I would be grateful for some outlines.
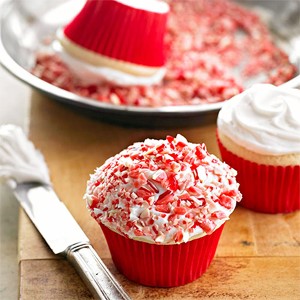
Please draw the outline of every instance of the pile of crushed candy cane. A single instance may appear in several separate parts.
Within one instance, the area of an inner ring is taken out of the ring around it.
[[[100,223],[121,234],[134,239],[141,239],[147,242],[159,244],[171,244],[185,242],[197,237],[211,233],[225,222],[236,206],[236,202],[241,201],[241,195],[238,189],[239,185],[236,181],[236,171],[213,155],[208,153],[205,145],[189,143],[183,136],[177,134],[176,138],[169,136],[164,140],[147,139],[143,142],[135,143],[108,160],[92,174],[87,184],[87,190],[84,196],[92,216]]]
[[[296,70],[295,66],[290,63],[287,55],[275,45],[267,27],[256,14],[228,0],[216,0],[178,1],[169,1],[171,9],[168,21],[165,43],[167,57],[166,76],[160,85],[147,86],[118,87],[105,83],[85,86],[79,79],[71,73],[66,65],[54,54],[44,52],[37,54],[36,64],[32,71],[34,75],[56,86],[79,95],[103,102],[119,105],[155,107],[173,105],[188,105],[221,102],[228,99],[244,90],[248,81],[259,76],[263,76],[261,81],[278,85],[294,77]]]

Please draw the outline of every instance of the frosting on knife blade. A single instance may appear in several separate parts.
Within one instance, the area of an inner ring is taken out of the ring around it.
[[[38,182],[50,184],[50,180],[47,166],[42,154],[35,147],[31,141],[29,141],[22,129],[17,126],[9,124],[9,125],[0,126],[0,181],[6,181],[12,179],[18,183],[29,182]]]

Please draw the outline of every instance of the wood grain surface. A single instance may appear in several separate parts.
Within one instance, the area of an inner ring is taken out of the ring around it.
[[[215,124],[192,128],[182,128],[163,130],[128,128],[101,122],[88,117],[34,91],[32,98],[30,138],[43,153],[48,164],[51,177],[55,190],[90,239],[92,244],[107,266],[120,281],[133,299],[300,299],[300,211],[289,214],[270,215],[257,213],[238,207],[232,215],[231,220],[227,222],[220,241],[215,258],[207,272],[200,278],[194,282],[181,287],[167,289],[146,287],[130,282],[116,270],[112,262],[107,246],[100,228],[90,216],[82,199],[90,173],[108,158],[136,141],[142,141],[146,138],[163,138],[167,135],[183,134],[190,142],[206,144],[209,151],[219,157],[215,135]],[[53,255],[44,241],[23,211],[21,211],[19,231],[20,298],[24,300],[47,299],[92,299],[91,295],[71,265],[62,258]]]

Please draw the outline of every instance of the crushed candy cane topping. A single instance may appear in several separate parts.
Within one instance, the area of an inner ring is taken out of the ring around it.
[[[87,185],[87,190],[84,197],[91,214],[98,222],[127,237],[151,243],[162,244],[172,244],[185,242],[212,233],[227,220],[242,197],[238,189],[239,185],[236,181],[236,171],[213,155],[208,153],[205,145],[189,143],[183,136],[177,134],[176,138],[169,136],[164,140],[147,139],[143,142],[135,143],[108,160],[91,175]]]
[[[84,97],[88,97],[100,102],[123,106],[150,107],[209,104],[226,100],[243,91],[255,82],[264,82],[279,85],[296,76],[296,66],[289,61],[289,56],[280,48],[276,44],[268,28],[256,13],[239,5],[235,1],[223,0],[192,0],[188,1],[176,0],[168,0],[170,7],[165,43],[165,48],[167,60],[165,77],[161,83],[147,86],[134,85],[130,86],[119,86],[101,82],[97,84],[91,84],[86,82],[87,77],[81,65],[74,71],[75,65],[67,66],[61,58],[50,50],[44,51],[51,39],[45,38],[45,47],[37,53],[36,64],[31,71],[37,77],[58,87]]]

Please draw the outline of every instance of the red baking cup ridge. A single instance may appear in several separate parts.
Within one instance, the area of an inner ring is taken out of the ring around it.
[[[78,14],[63,30],[66,37],[74,43],[86,49],[101,55],[123,61],[140,65],[152,67],[159,67],[163,66],[165,62],[164,49],[164,36],[166,29],[167,13],[158,13],[130,7],[117,1],[96,0],[88,0],[82,9]]]
[[[172,287],[184,285],[197,279],[207,270],[215,254],[219,239],[223,230],[224,224],[211,234],[185,243],[170,245],[163,245],[151,244],[130,239],[111,230],[107,227],[101,224],[102,230],[105,236],[115,265],[120,272],[125,275],[128,279],[143,285],[155,287]]]
[[[237,180],[240,184],[240,192],[244,195],[240,205],[244,207],[258,212],[275,214],[278,213],[289,213],[300,209],[300,166],[272,166],[259,164],[242,158],[234,154],[225,148],[221,141],[217,137],[219,148],[221,153],[222,159],[238,172],[237,176]]]

